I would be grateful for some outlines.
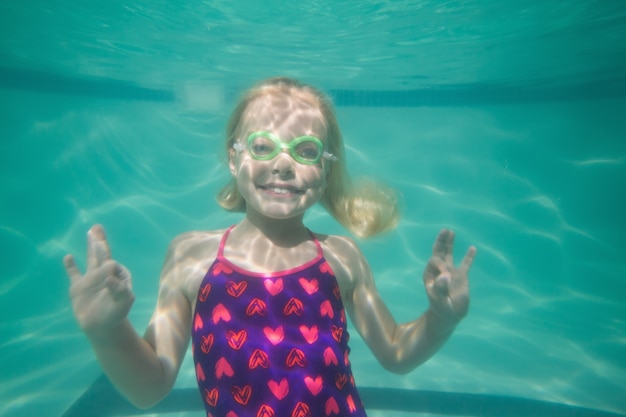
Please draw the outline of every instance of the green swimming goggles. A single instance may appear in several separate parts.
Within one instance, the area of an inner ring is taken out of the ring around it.
[[[266,161],[275,158],[283,149],[287,150],[291,157],[300,164],[311,165],[317,164],[323,158],[332,161],[336,161],[337,157],[329,153],[324,151],[322,141],[316,137],[312,136],[300,136],[288,142],[284,142],[277,136],[269,132],[263,131],[257,131],[249,135],[247,141],[247,149],[251,157],[256,160]],[[244,151],[244,145],[240,143],[234,143],[233,148],[238,152]]]

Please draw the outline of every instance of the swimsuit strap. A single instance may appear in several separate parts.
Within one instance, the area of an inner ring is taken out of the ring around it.
[[[232,225],[226,230],[221,239],[218,250],[217,258],[221,260],[225,259],[223,253],[226,241],[230,233],[235,226],[236,225]],[[323,254],[322,248],[320,243],[313,232],[307,228],[307,230],[316,246],[317,250],[317,258],[322,258]]]
[[[217,257],[217,258],[221,260],[224,259],[223,253],[226,240],[228,236],[232,230],[235,226],[236,225],[232,225],[226,230],[221,239],[218,250]]]

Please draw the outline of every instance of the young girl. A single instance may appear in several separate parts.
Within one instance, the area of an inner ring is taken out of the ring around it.
[[[236,108],[228,124],[226,149],[232,179],[217,198],[226,210],[246,212],[243,221],[225,230],[186,233],[175,238],[168,249],[161,276],[157,306],[143,338],[136,333],[126,318],[134,299],[128,270],[112,259],[102,226],[93,226],[88,233],[87,272],[83,277],[70,254],[63,259],[71,282],[70,293],[74,313],[82,330],[86,333],[103,368],[116,387],[134,404],[145,409],[162,399],[173,386],[190,339],[200,392],[208,416],[246,417],[365,416],[350,368],[346,314],[381,364],[390,371],[405,374],[428,359],[441,346],[467,312],[469,301],[467,274],[477,250],[471,246],[458,269],[452,261],[454,233],[443,229],[435,240],[432,254],[423,276],[430,307],[413,322],[397,324],[379,296],[369,266],[354,242],[350,238],[313,233],[302,224],[305,211],[319,201],[342,224],[357,236],[368,237],[394,227],[398,217],[394,192],[373,184],[354,185],[347,176],[341,134],[329,102],[319,91],[288,78],[275,78],[264,82],[251,89]]]

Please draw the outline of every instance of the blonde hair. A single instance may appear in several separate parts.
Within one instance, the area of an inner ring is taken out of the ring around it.
[[[328,152],[336,156],[337,160],[330,163],[327,179],[327,187],[319,201],[334,218],[356,236],[363,238],[371,237],[393,228],[397,225],[400,215],[397,192],[382,184],[369,180],[354,181],[350,179],[346,168],[344,148],[340,130],[330,100],[319,90],[290,78],[280,77],[266,80],[251,88],[241,99],[232,113],[227,126],[225,149],[228,156],[232,151],[233,145],[241,133],[243,119],[248,106],[258,98],[269,94],[297,98],[320,110],[326,130],[324,138]],[[217,200],[220,206],[229,211],[246,211],[246,203],[238,190],[235,177],[230,179],[229,183],[217,194]]]

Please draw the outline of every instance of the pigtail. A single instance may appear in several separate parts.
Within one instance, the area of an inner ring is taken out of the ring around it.
[[[348,230],[356,236],[362,238],[369,238],[395,228],[399,221],[401,214],[397,192],[384,184],[370,179],[360,178],[354,182],[350,177],[346,167],[345,151],[340,129],[330,100],[318,91],[318,99],[327,127],[327,135],[326,139],[330,152],[337,157],[337,161],[332,162],[329,168],[327,187],[320,202],[333,217]]]
[[[382,183],[370,179],[358,178],[355,182],[350,178],[346,166],[345,153],[340,131],[329,102],[325,106],[330,114],[325,114],[328,125],[328,131],[330,151],[339,158],[330,165],[326,190],[320,202],[333,217],[348,230],[359,238],[369,238],[395,228],[399,221],[401,214],[398,195],[395,190]]]
[[[320,202],[334,218],[353,234],[361,238],[369,238],[397,227],[400,216],[397,192],[386,185],[367,179],[360,179],[349,186],[335,198],[330,197],[335,191],[329,188]]]

